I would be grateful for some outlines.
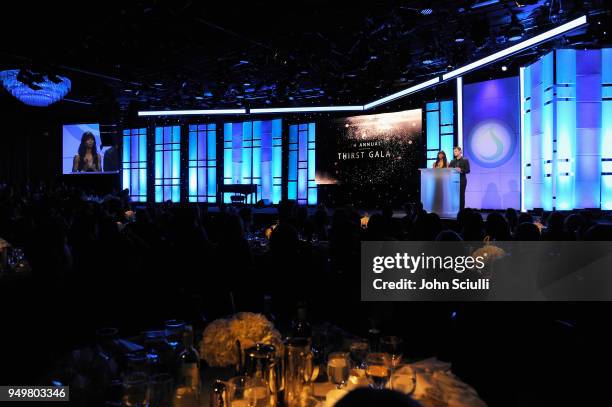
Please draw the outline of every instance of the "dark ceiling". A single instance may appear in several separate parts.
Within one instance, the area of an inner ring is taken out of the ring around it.
[[[322,0],[273,2],[266,1],[233,2],[140,0],[116,2],[80,2],[76,5],[61,5],[57,2],[6,2],[2,14],[15,24],[2,26],[4,43],[0,47],[0,69],[28,68],[65,75],[73,81],[73,89],[67,98],[73,101],[104,105],[114,103],[125,110],[129,105],[155,109],[288,106],[298,105],[363,104],[510,45],[509,37],[520,33],[526,38],[583,14],[591,15],[590,32],[574,33],[569,45],[596,46],[608,42],[610,8],[605,0],[571,1],[548,0],[390,1],[371,0],[367,2]]]

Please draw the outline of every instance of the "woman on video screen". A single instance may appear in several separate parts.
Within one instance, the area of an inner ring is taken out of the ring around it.
[[[74,158],[72,172],[101,172],[101,157],[97,150],[95,137],[91,132],[87,131],[82,136],[78,151]]]

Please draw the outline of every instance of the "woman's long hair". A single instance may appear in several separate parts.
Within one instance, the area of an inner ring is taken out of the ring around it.
[[[438,167],[438,164],[440,160],[440,154],[442,154],[442,156],[443,168],[444,168],[448,167],[448,163],[446,153],[442,150],[437,153],[436,161],[434,165],[434,167]]]
[[[82,170],[85,164],[85,157],[87,150],[86,142],[90,137],[93,141],[93,144],[91,148],[91,152],[94,166],[99,167],[98,159],[99,159],[97,150],[96,141],[94,135],[89,130],[83,133],[80,144],[78,149],[79,161],[78,167],[78,171]]]

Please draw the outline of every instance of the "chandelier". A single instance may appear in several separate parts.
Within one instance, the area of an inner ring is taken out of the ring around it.
[[[56,75],[36,73],[28,70],[16,70],[10,70],[0,71],[0,80],[6,90],[23,103],[30,106],[45,107],[50,105],[64,98],[71,88],[71,82],[68,78]]]

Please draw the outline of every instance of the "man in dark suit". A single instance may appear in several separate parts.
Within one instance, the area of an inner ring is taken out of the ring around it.
[[[467,183],[467,179],[466,174],[470,173],[470,167],[469,160],[463,157],[462,150],[460,146],[456,146],[453,150],[454,159],[450,161],[449,168],[455,168],[460,174],[460,209],[465,209],[465,194]]]

